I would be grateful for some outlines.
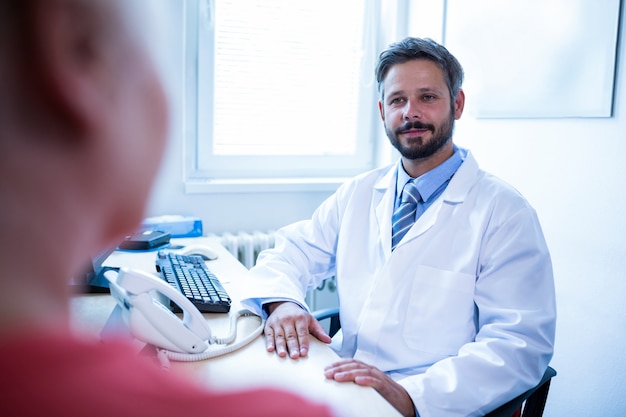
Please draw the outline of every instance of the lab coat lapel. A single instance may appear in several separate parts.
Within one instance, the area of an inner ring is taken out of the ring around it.
[[[435,224],[444,204],[453,204],[462,203],[467,195],[473,184],[477,181],[479,169],[477,163],[469,151],[464,161],[455,174],[444,192],[420,217],[408,232],[398,246],[406,244],[418,237],[427,231]]]
[[[376,221],[380,238],[379,245],[382,245],[382,252],[388,257],[391,253],[391,220],[393,212],[395,195],[396,169],[397,165],[393,165],[384,176],[379,179],[374,186],[372,206],[375,207]]]

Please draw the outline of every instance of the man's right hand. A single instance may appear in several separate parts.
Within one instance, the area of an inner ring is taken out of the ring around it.
[[[265,327],[266,348],[268,352],[276,352],[280,357],[284,357],[288,355],[293,359],[307,356],[309,348],[310,334],[325,343],[330,343],[331,339],[322,326],[312,315],[293,302],[279,302],[268,305],[269,316],[266,322]]]

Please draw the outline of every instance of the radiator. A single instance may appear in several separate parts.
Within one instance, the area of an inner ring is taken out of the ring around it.
[[[220,240],[221,244],[248,269],[255,265],[257,257],[262,250],[274,247],[274,231],[263,232],[257,231],[253,232],[245,232],[231,233],[227,232],[221,235],[217,236]]]

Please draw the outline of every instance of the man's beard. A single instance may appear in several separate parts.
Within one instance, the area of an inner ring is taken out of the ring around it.
[[[412,160],[426,158],[431,156],[441,149],[451,140],[454,128],[454,114],[452,111],[449,118],[437,130],[435,126],[431,124],[425,124],[418,121],[412,122],[408,122],[391,132],[389,128],[385,125],[385,131],[392,144],[400,153],[403,157]],[[399,139],[399,135],[410,129],[429,129],[432,133],[432,137],[430,141],[424,143],[423,137],[412,139],[410,144],[406,146],[402,145]]]

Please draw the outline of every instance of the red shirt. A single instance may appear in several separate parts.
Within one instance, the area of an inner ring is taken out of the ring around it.
[[[6,417],[52,416],[75,417],[143,417],[247,416],[262,417],[290,416],[309,417],[329,417],[331,412],[324,406],[315,404],[289,393],[271,389],[261,389],[227,393],[214,393],[173,373],[165,372],[145,357],[139,356],[128,344],[109,342],[105,344],[82,341],[68,335],[34,335],[0,342],[0,415]]]

